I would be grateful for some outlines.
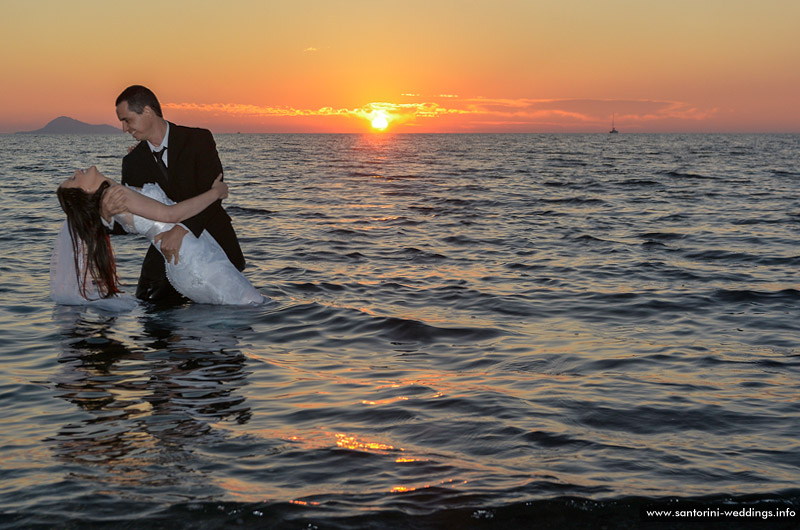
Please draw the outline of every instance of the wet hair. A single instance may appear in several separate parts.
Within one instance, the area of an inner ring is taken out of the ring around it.
[[[78,284],[81,295],[88,299],[86,286],[89,280],[94,283],[100,296],[106,299],[120,292],[115,260],[109,236],[101,220],[100,211],[101,198],[111,183],[104,181],[94,193],[89,193],[79,188],[70,188],[58,187],[57,194],[60,204],[67,217],[67,223],[74,252],[75,266],[78,276]],[[85,268],[80,266],[80,256],[85,256]]]
[[[117,106],[124,101],[126,101],[130,110],[138,114],[142,114],[145,106],[149,106],[159,117],[163,118],[162,110],[159,101],[153,92],[149,89],[140,85],[133,85],[126,88],[118,97],[115,104]]]

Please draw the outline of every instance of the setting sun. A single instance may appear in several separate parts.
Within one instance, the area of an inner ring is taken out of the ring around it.
[[[371,124],[373,128],[379,130],[385,130],[388,126],[388,122],[387,118],[383,115],[378,115],[377,117],[373,118]]]

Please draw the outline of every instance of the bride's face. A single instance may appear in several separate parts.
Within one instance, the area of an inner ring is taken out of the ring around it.
[[[86,169],[80,169],[76,170],[72,177],[65,180],[61,185],[62,188],[79,188],[91,194],[97,190],[105,177],[99,171],[94,165]]]

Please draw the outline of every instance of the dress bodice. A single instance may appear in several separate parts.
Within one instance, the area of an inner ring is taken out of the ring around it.
[[[184,236],[179,253],[179,260],[177,265],[170,261],[166,262],[166,277],[176,290],[188,298],[198,303],[241,305],[248,304],[261,304],[268,301],[232,264],[223,250],[212,236],[205,229],[198,238],[190,230]],[[113,216],[127,232],[144,235],[160,251],[160,242],[155,244],[154,239],[158,234],[171,229],[175,224],[148,219],[131,213],[126,213]],[[168,205],[176,204],[166,194],[158,184],[149,183],[140,188],[131,188],[145,196]]]

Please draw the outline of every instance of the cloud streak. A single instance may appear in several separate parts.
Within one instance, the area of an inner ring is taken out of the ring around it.
[[[692,120],[704,120],[716,113],[714,109],[702,110],[683,102],[659,100],[616,100],[594,99],[498,99],[478,98],[465,101],[466,107],[473,114],[496,118],[503,118],[534,121],[546,118],[557,118],[563,121],[590,123],[605,121],[613,114],[624,120],[638,122],[669,119]]]
[[[506,126],[513,130],[528,129],[593,130],[608,125],[612,114],[619,125],[624,123],[628,129],[644,128],[659,121],[702,122],[716,115],[717,109],[703,109],[684,102],[663,100],[603,99],[461,98],[455,95],[438,95],[419,102],[409,101],[400,103],[384,102],[372,102],[356,108],[336,107],[327,106],[315,109],[233,103],[165,103],[164,107],[171,111],[216,118],[236,119],[245,122],[269,119],[316,118],[321,119],[335,117],[370,121],[378,115],[386,117],[393,126],[401,126],[434,128],[443,121],[450,130],[478,129],[482,125],[493,130]],[[423,99],[418,94],[403,94],[401,100]]]

